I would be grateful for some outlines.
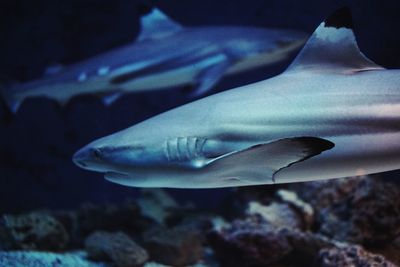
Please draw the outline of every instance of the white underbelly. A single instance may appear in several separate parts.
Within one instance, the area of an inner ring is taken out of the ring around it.
[[[223,55],[217,54],[216,56],[210,57],[189,65],[183,66],[166,71],[161,72],[136,78],[126,82],[121,85],[124,89],[134,92],[154,90],[163,89],[182,86],[187,85],[195,85],[201,81],[201,76],[203,72],[207,72],[208,69],[216,64],[220,63],[221,59],[225,59]]]
[[[342,136],[327,139],[335,143],[335,147],[333,149],[326,151],[319,155],[304,161],[295,164],[277,173],[275,179],[277,183],[318,180],[354,176],[369,174],[393,170],[400,168],[400,133],[387,133],[385,134],[372,134],[364,135]]]
[[[177,87],[190,84],[194,82],[200,70],[198,68],[189,66],[172,70],[167,72],[157,73],[153,75],[137,78],[127,82],[122,85],[123,88],[128,91],[137,92],[155,90],[163,89],[173,87]]]

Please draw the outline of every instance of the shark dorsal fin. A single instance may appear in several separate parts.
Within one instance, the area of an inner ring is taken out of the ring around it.
[[[182,26],[174,21],[161,11],[160,9],[154,8],[151,12],[141,17],[141,30],[137,40],[151,39],[163,37],[170,34],[175,33],[182,30]]]
[[[348,8],[341,8],[335,12],[320,24],[297,57],[288,68],[287,72],[307,71],[307,70],[320,72],[324,71],[340,73],[352,73],[360,71],[376,69],[384,69],[376,64],[365,56],[359,49],[353,30],[353,26],[351,13]]]

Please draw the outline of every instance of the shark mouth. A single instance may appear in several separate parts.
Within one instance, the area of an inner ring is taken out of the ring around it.
[[[106,172],[104,175],[105,179],[112,181],[118,181],[125,180],[129,179],[129,175],[127,174],[120,173],[116,172]]]

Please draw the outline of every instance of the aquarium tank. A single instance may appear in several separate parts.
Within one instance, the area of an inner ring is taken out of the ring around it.
[[[400,266],[400,147],[400,1],[292,0],[217,1],[101,0],[51,0],[21,1],[2,0],[0,7],[0,266],[108,266],[129,267],[133,266],[260,267]]]

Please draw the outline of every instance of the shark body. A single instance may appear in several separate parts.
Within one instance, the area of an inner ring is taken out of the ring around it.
[[[183,27],[170,19],[158,9],[154,9],[151,13],[142,18],[142,32],[134,43],[115,49],[82,62],[63,68],[50,68],[50,74],[42,79],[15,85],[9,88],[4,88],[1,92],[12,111],[17,111],[23,100],[27,98],[40,96],[54,99],[62,104],[67,103],[72,97],[82,94],[95,94],[102,97],[106,105],[111,104],[123,94],[129,92],[138,92],[163,89],[180,86],[190,85],[196,88],[193,93],[194,97],[203,94],[213,87],[224,75],[236,73],[264,65],[268,65],[285,59],[289,53],[304,44],[305,34],[296,31],[247,27],[220,26],[206,27]]]
[[[166,112],[126,129],[95,141],[78,151],[72,160],[79,166],[86,169],[105,173],[105,179],[128,186],[149,187],[202,188],[228,187],[316,180],[368,174],[392,170],[400,168],[400,70],[387,70],[372,62],[359,51],[352,28],[351,15],[349,9],[341,9],[321,23],[298,56],[285,72],[273,78],[213,95]]]

